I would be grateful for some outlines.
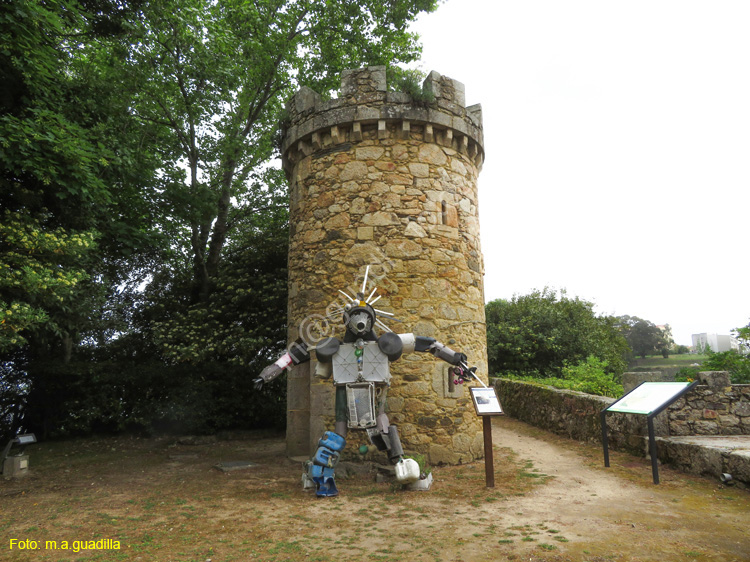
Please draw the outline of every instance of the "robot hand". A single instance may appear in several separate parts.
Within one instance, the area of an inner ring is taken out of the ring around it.
[[[264,384],[272,381],[292,365],[297,365],[310,360],[310,355],[307,348],[307,344],[299,339],[291,345],[287,352],[280,357],[277,361],[263,369],[257,378],[252,379],[256,390],[260,390]]]
[[[470,381],[474,378],[476,378],[476,374],[477,367],[467,367],[465,363],[462,362],[462,364],[451,368],[450,371],[455,378],[454,380],[454,384],[463,384]]]
[[[258,391],[262,389],[264,384],[274,379],[283,372],[283,368],[276,363],[266,366],[258,377],[252,380],[255,390]]]

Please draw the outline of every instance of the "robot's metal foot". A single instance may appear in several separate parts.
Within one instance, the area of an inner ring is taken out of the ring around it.
[[[324,478],[318,485],[316,492],[316,497],[334,497],[338,495],[338,490],[335,484],[333,476],[329,478]]]
[[[308,491],[315,490],[317,486],[310,476],[311,467],[312,463],[308,460],[303,464],[304,471],[301,477],[302,486],[304,491]]]
[[[401,459],[395,464],[396,478],[400,484],[410,484],[416,482],[420,479],[420,472],[418,463],[412,459]]]
[[[339,460],[340,452],[344,447],[346,442],[342,436],[332,432],[326,432],[319,442],[319,447],[311,460],[306,463],[306,472],[303,476],[303,488],[308,489],[310,480],[315,485],[317,497],[331,497],[339,495],[334,480],[334,469]]]

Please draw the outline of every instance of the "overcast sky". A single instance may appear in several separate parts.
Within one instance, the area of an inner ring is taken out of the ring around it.
[[[547,286],[594,303],[598,314],[634,315],[658,324],[671,324],[676,343],[690,345],[693,332],[726,333],[750,320],[750,1],[624,0],[447,0],[434,13],[422,16],[412,28],[421,35],[424,48],[420,70],[434,70],[465,83],[467,105],[482,103],[486,159],[479,181],[480,212],[487,301],[521,295]]]

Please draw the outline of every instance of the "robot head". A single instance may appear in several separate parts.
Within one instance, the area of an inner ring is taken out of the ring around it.
[[[339,292],[347,298],[350,302],[343,307],[343,322],[346,328],[346,332],[345,341],[353,341],[362,338],[374,340],[377,336],[374,332],[375,324],[379,324],[383,328],[390,331],[376,316],[376,312],[388,318],[394,315],[391,313],[373,308],[374,303],[380,299],[380,296],[373,298],[377,289],[373,289],[369,296],[365,298],[365,292],[370,266],[368,265],[366,269],[361,291],[356,293],[356,299],[340,289]]]
[[[372,331],[375,323],[376,317],[375,313],[372,307],[362,302],[356,306],[351,306],[344,314],[344,322],[348,331],[359,337],[363,337]]]

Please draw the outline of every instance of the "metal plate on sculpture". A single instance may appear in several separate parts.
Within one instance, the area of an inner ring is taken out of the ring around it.
[[[618,400],[606,409],[611,412],[643,414],[648,415],[657,410],[662,406],[672,401],[675,397],[689,386],[691,382],[645,382]]]
[[[348,421],[348,427],[364,429],[370,428],[376,426],[375,401],[375,388],[373,382],[346,384],[347,402],[349,412]]]
[[[390,380],[389,364],[387,357],[379,348],[376,342],[366,342],[363,349],[362,362],[362,379],[359,378],[359,371],[355,354],[356,346],[352,343],[342,344],[338,352],[332,358],[334,383],[338,385],[363,381],[388,384]]]

